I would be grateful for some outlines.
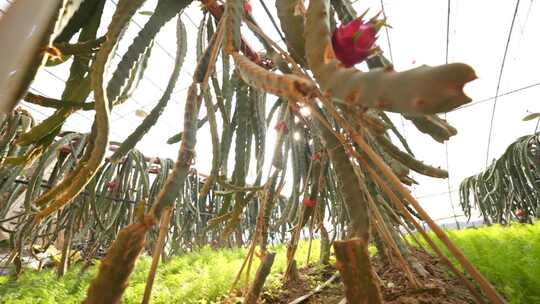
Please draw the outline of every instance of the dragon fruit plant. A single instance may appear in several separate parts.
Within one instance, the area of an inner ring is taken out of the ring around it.
[[[329,226],[344,239],[332,243],[349,303],[382,303],[382,296],[367,251],[368,244],[375,238],[379,251],[400,267],[411,286],[422,288],[421,274],[426,274],[399,233],[399,227],[414,227],[481,304],[486,296],[493,303],[505,303],[503,299],[434,222],[405,187],[417,182],[409,176],[410,171],[436,178],[447,178],[447,171],[420,162],[385,112],[398,113],[436,141],[443,142],[458,132],[449,123],[438,116],[471,101],[462,90],[465,85],[476,78],[474,69],[463,63],[419,67],[397,72],[377,46],[377,34],[386,23],[385,19],[358,17],[348,0],[311,0],[306,8],[302,0],[275,0],[275,10],[287,50],[282,49],[268,37],[254,18],[255,4],[242,0],[228,0],[223,4],[214,0],[201,0],[203,17],[196,38],[189,39],[181,18],[185,8],[196,4],[189,0],[158,0],[154,10],[115,67],[109,61],[129,22],[146,1],[142,0],[119,0],[104,37],[97,36],[104,12],[104,0],[68,1],[63,9],[71,14],[57,14],[59,26],[52,27],[40,50],[48,47],[60,54],[54,64],[72,64],[65,89],[56,99],[30,93],[24,94],[24,101],[55,109],[54,113],[45,120],[6,142],[24,148],[18,165],[28,166],[56,144],[64,122],[78,110],[95,110],[95,120],[73,169],[55,180],[51,189],[28,196],[17,239],[20,245],[11,256],[13,262],[39,230],[76,203],[81,193],[101,182],[106,193],[122,193],[125,181],[110,173],[108,181],[100,178],[104,164],[122,164],[132,161],[134,148],[161,116],[174,90],[188,47],[196,49],[198,60],[184,105],[184,118],[180,133],[172,135],[168,143],[181,142],[177,159],[171,167],[153,171],[161,182],[151,189],[152,196],[141,196],[139,206],[122,215],[127,226],[118,230],[83,303],[119,303],[136,260],[145,247],[145,237],[157,222],[162,221],[161,234],[152,249],[154,261],[143,303],[149,300],[160,252],[179,245],[163,246],[168,226],[191,217],[193,226],[206,227],[172,232],[188,251],[205,243],[247,245],[248,253],[231,290],[238,286],[242,274],[248,278],[254,255],[263,259],[253,284],[244,279],[245,303],[255,303],[273,262],[273,255],[268,248],[270,236],[288,244],[286,280],[296,280],[295,252],[302,228],[316,229],[321,235],[320,263],[327,264],[330,250]],[[154,39],[162,27],[176,16],[176,49],[174,67],[162,96],[137,128],[108,156],[111,108],[130,101],[131,94],[143,77],[156,43]],[[212,153],[211,170],[201,181],[192,179],[192,165],[198,161],[195,151],[198,129],[205,124],[210,127]],[[418,224],[417,219],[424,220],[464,270],[480,288],[482,296],[468,278],[442,254],[442,250]],[[248,42],[241,32],[250,30],[258,40]],[[277,134],[274,145],[268,145],[266,137],[269,131]],[[393,144],[389,134],[395,134],[404,150]],[[370,71],[361,71],[354,66],[365,61]],[[289,197],[281,193],[286,184],[292,187]],[[253,42],[263,46],[264,52],[254,52]],[[35,69],[30,69],[25,79],[33,79]],[[107,66],[112,72],[110,79],[103,76]],[[271,159],[264,157],[269,149],[274,150]],[[203,106],[207,116],[198,118]],[[207,195],[216,188],[221,195]],[[292,171],[292,180],[286,180],[287,173]],[[262,1],[268,11],[270,1]],[[73,60],[61,62],[69,54]],[[94,101],[87,100],[92,91]]]

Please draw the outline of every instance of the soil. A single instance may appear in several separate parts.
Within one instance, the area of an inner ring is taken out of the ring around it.
[[[416,251],[415,254],[418,260],[431,275],[424,278],[417,276],[423,287],[419,288],[411,287],[402,270],[392,265],[384,264],[376,258],[371,261],[381,281],[381,290],[385,303],[392,304],[460,304],[475,303],[474,298],[458,279],[448,273],[447,269],[440,260],[422,251]],[[335,268],[331,267],[324,269],[308,267],[299,270],[301,276],[299,281],[286,283],[280,290],[265,291],[262,297],[263,303],[270,304],[287,304],[313,291],[317,286],[322,284],[336,272]],[[295,303],[328,304],[336,304],[341,302],[344,298],[343,286],[339,277],[320,292],[300,302]]]

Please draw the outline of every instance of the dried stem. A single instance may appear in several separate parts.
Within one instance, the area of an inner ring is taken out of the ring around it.
[[[252,284],[250,289],[245,297],[244,304],[256,304],[265,282],[267,277],[270,273],[274,260],[276,254],[272,252],[267,252],[265,256],[264,256],[255,276],[255,278]]]
[[[383,303],[379,287],[373,279],[374,271],[371,266],[368,250],[368,243],[364,240],[358,238],[354,238],[346,241],[334,241],[334,249],[336,257],[336,266],[340,272],[345,288],[345,292],[348,303],[371,304]]]
[[[172,211],[172,208],[168,208],[162,213],[160,223],[160,228],[158,238],[155,244],[153,255],[152,262],[148,275],[145,288],[142,304],[149,304],[150,300],[151,293],[157,269],[163,248],[165,244],[165,241],[170,223]]]

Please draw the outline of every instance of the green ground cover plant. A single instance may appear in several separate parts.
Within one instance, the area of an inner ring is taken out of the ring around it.
[[[462,249],[465,254],[511,303],[540,303],[540,222],[533,225],[514,224],[508,227],[496,225],[488,227],[452,231],[448,231],[449,236]],[[242,249],[230,249],[214,250],[208,246],[196,252],[172,258],[158,271],[151,303],[217,303],[227,293],[236,274],[242,263],[246,250]],[[17,282],[12,281],[7,277],[0,277],[0,303],[78,303],[84,298],[87,287],[97,269],[95,265],[79,277],[80,266],[75,266],[63,277],[57,280],[53,270],[37,271],[26,270]],[[151,261],[147,256],[138,262],[124,297],[124,303],[139,303],[143,293],[148,269]],[[285,245],[278,245],[273,248],[277,253],[272,272],[268,279],[267,286],[279,286],[280,275],[286,268]],[[308,253],[308,241],[301,241],[296,256],[300,267],[306,265]],[[320,242],[313,241],[309,262],[315,262],[318,258]],[[253,271],[258,265],[258,259],[254,259]]]
[[[540,303],[540,221],[533,225],[513,223],[509,226],[494,225],[480,228],[472,228],[456,231],[446,231],[454,243],[459,246],[467,257],[479,270],[483,275],[487,277],[504,296],[513,304],[524,303]],[[447,250],[446,254],[454,263],[455,261]]]
[[[199,251],[172,258],[160,267],[154,285],[151,303],[217,303],[228,291],[242,263],[246,253],[246,249],[230,249],[214,250],[209,247],[204,247]],[[7,277],[0,277],[0,303],[18,304],[23,303],[34,303],[45,304],[52,303],[79,303],[84,299],[89,283],[97,271],[97,267],[93,266],[80,277],[79,273],[81,266],[77,265],[71,269],[64,277],[57,279],[54,270],[45,270],[40,272],[31,270],[26,270],[16,282],[11,280]],[[140,303],[144,292],[148,270],[152,259],[144,256],[138,263],[130,279],[130,283],[124,295],[124,304]],[[278,245],[270,250],[278,252],[270,275],[267,284],[275,285],[286,267],[286,246]],[[299,267],[306,266],[309,247],[309,241],[300,241],[296,256]],[[318,261],[319,242],[313,240],[311,249],[310,262]],[[255,258],[252,268],[252,276],[259,264],[259,259]]]

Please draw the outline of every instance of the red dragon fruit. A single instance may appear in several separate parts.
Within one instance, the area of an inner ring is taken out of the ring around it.
[[[250,13],[252,12],[252,7],[249,1],[245,1],[243,7],[244,7],[244,11],[249,14]]]
[[[308,198],[310,197],[305,197],[302,202],[305,207],[310,208],[314,207],[316,205],[317,201],[314,199]]]
[[[321,153],[319,152],[314,153],[311,157],[311,160],[316,161],[320,161],[321,159]]]
[[[377,20],[375,17],[365,22],[359,17],[346,24],[340,26],[333,32],[332,40],[333,48],[337,58],[347,67],[351,67],[365,60],[371,53],[371,49],[377,39],[376,35],[379,29],[385,24],[384,20]]]

